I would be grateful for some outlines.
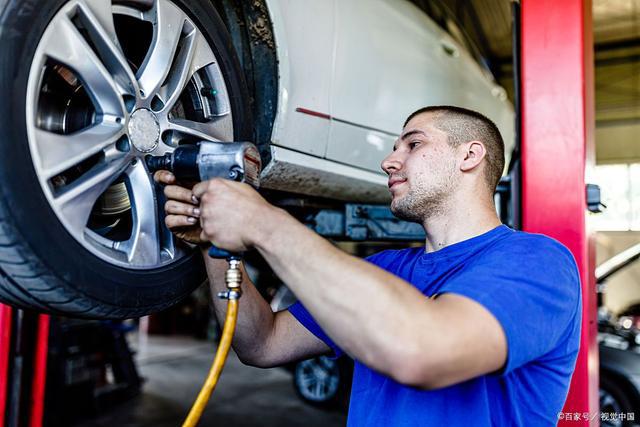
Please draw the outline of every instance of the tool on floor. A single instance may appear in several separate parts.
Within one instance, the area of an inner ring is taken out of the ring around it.
[[[247,142],[211,142],[203,141],[195,145],[183,145],[162,156],[147,156],[145,160],[151,173],[163,169],[172,172],[178,180],[203,181],[215,178],[221,178],[248,183],[255,188],[259,188],[259,177],[261,170],[261,162],[259,152],[254,144]],[[209,256],[216,258],[226,258],[229,266],[225,274],[225,280],[227,291],[218,293],[218,297],[228,300],[227,310],[221,338],[212,366],[201,390],[182,427],[191,427],[197,424],[218,381],[230,348],[237,320],[239,299],[241,295],[242,272],[240,266],[242,255],[229,252],[213,246],[209,249]]]

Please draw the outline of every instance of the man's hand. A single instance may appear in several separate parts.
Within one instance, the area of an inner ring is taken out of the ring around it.
[[[186,184],[178,184],[175,177],[171,172],[164,170],[159,170],[154,175],[154,180],[159,183],[166,185],[164,192],[167,199],[165,206],[166,215],[165,219],[165,223],[170,230],[180,239],[195,244],[201,244],[208,241],[200,238],[201,230],[199,222],[200,211],[198,207],[199,200],[194,196],[190,185]]]
[[[216,178],[196,185],[193,189],[193,193],[200,201],[200,223],[202,228],[201,239],[212,243],[217,247],[233,252],[242,252],[255,245],[262,240],[273,227],[290,217],[281,210],[270,204],[255,191],[252,187],[247,184]]]

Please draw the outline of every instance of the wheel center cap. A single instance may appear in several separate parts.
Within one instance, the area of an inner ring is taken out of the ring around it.
[[[160,131],[159,123],[154,113],[147,109],[138,109],[131,114],[128,124],[128,133],[132,144],[137,150],[145,153],[153,151],[157,146],[159,141]]]

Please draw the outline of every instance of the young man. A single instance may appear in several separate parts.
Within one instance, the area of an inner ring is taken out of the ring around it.
[[[167,184],[166,224],[181,237],[193,241],[207,241],[227,250],[242,251],[255,247],[301,301],[286,311],[274,314],[250,282],[244,283],[234,349],[243,362],[265,368],[321,354],[347,354],[356,360],[348,422],[352,426],[418,425],[423,426],[555,425],[565,400],[579,345],[581,305],[579,276],[573,257],[564,246],[545,236],[514,231],[499,223],[492,198],[504,166],[504,145],[496,125],[477,112],[443,105],[422,109],[409,116],[391,154],[382,163],[392,196],[391,209],[397,217],[423,224],[427,235],[424,247],[378,253],[365,261],[343,253],[282,210],[269,204],[248,185],[218,179],[197,184],[192,191],[178,186],[169,172],[159,172],[155,179]],[[223,289],[224,261],[205,258],[213,293]],[[215,301],[217,319],[224,319],[225,301]]]

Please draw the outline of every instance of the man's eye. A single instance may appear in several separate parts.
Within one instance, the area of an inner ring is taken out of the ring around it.
[[[408,144],[410,149],[413,149],[421,143],[419,142],[412,142]]]

